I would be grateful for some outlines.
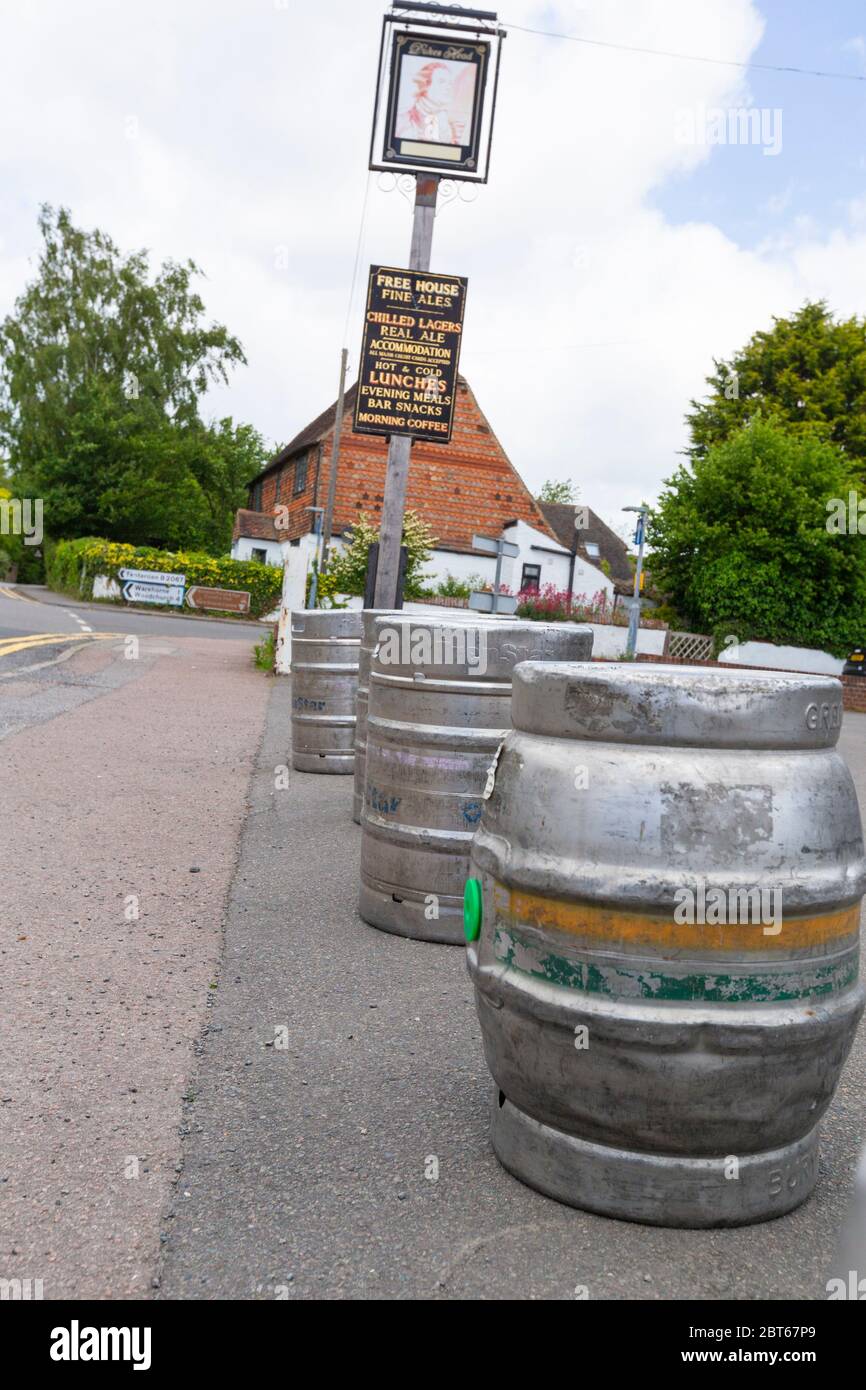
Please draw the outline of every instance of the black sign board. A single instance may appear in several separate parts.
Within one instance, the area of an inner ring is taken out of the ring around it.
[[[466,43],[457,38],[443,39],[422,34],[398,32],[394,35],[384,141],[383,159],[389,164],[401,164],[419,168],[435,166],[474,172],[478,170],[482,115],[490,51],[489,43],[482,41]]]
[[[370,272],[354,423],[355,432],[384,435],[397,434],[444,444],[451,441],[467,283],[466,277],[372,265]]]

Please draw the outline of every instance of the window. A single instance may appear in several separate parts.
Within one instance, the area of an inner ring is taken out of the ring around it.
[[[587,541],[585,544],[585,548],[587,555],[591,558],[598,558],[600,554],[599,545],[594,542]]]
[[[298,458],[295,464],[295,476],[294,481],[293,494],[297,495],[303,492],[306,486],[307,476],[307,453]]]
[[[538,591],[540,586],[540,577],[541,569],[539,565],[524,564],[522,570],[521,587],[521,591],[531,590]]]
[[[252,560],[263,564],[267,563],[267,551],[262,548],[252,548],[251,555]]]
[[[250,509],[254,511],[260,511],[262,499],[262,484],[260,480],[254,484],[251,490],[250,497]]]

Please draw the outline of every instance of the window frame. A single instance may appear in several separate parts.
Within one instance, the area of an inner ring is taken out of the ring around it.
[[[541,582],[541,564],[523,563],[521,578],[520,592],[540,592]],[[527,585],[527,570],[535,572],[537,577],[534,585]]]
[[[300,496],[305,490],[307,485],[308,467],[308,462],[309,456],[307,452],[299,456],[295,462],[294,467],[295,472],[293,481],[292,496]]]

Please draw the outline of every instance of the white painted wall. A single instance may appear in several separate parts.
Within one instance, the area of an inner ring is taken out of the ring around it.
[[[93,599],[118,599],[122,597],[122,587],[116,579],[101,575],[95,575],[93,580],[92,593]]]
[[[281,546],[283,565],[283,582],[280,607],[277,618],[278,626],[275,660],[275,670],[277,674],[289,674],[291,667],[291,612],[303,609],[305,605],[307,574],[317,549],[316,537],[309,533],[301,537],[297,546],[284,541]]]
[[[724,649],[719,656],[719,661],[726,664],[758,665],[776,669],[838,676],[842,672],[844,661],[820,650],[778,645],[760,642],[748,642]]]
[[[242,536],[233,542],[231,549],[231,558],[238,560],[247,561],[257,558],[251,553],[255,549],[266,551],[266,563],[273,565],[282,565],[282,542],[246,537]]]
[[[506,540],[520,547],[517,557],[504,557],[500,581],[515,594],[519,592],[524,564],[540,566],[540,587],[551,583],[558,589],[567,590],[570,567],[570,553],[551,537],[519,519],[502,533]],[[467,554],[435,549],[425,571],[425,577],[433,584],[444,581],[449,574],[462,580],[475,576],[492,585],[495,577],[496,557],[477,553]],[[586,596],[589,600],[599,592],[605,593],[612,605],[614,596],[613,582],[599,569],[576,556],[572,590],[576,597]],[[478,533],[486,534],[482,526]]]
[[[434,550],[431,558],[424,569],[424,579],[433,587],[438,583],[446,580],[449,574],[463,582],[473,576],[480,576],[483,582],[492,584],[495,573],[495,557],[440,550]]]
[[[554,584],[557,589],[567,590],[571,558],[569,552],[544,533],[520,520],[503,532],[507,540],[518,545],[521,553],[510,562],[512,568],[510,580],[505,580],[515,593],[519,591],[523,564],[541,565],[540,585]],[[576,556],[572,587],[575,598],[585,597],[589,599],[602,591],[612,605],[614,596],[614,585],[601,569]]]

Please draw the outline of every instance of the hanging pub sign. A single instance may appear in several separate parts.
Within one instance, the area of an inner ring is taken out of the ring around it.
[[[391,72],[384,155],[385,162],[417,165],[421,163],[448,163],[448,167],[474,171],[478,165],[480,123],[490,50],[488,42],[463,43],[398,33],[393,38]]]
[[[353,429],[359,433],[408,436],[434,442],[449,443],[452,431],[467,282],[466,277],[372,265],[370,270]]]
[[[466,25],[443,19],[419,19],[411,22],[386,14],[384,21],[369,167],[379,170],[437,173],[449,178],[486,182],[502,34],[495,26],[496,13],[452,9],[452,14],[476,17]],[[399,8],[435,12],[436,6],[418,4]]]

